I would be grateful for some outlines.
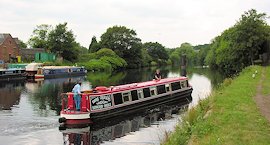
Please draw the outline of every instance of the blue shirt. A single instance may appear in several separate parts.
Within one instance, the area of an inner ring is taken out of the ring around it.
[[[78,84],[76,84],[72,90],[72,92],[77,94],[81,94],[81,86]]]

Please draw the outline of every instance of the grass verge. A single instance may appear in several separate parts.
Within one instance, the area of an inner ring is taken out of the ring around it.
[[[239,76],[232,80],[228,78],[219,89],[213,92],[211,96],[206,99],[201,101],[195,108],[189,110],[189,111],[183,118],[175,130],[162,144],[171,145],[189,144],[196,145],[196,144],[205,145],[213,144],[218,145],[218,144],[239,145],[270,144],[270,126],[265,118],[261,114],[257,107],[253,97],[256,95],[256,88],[261,77],[262,67],[256,66],[248,67],[241,72]],[[250,76],[258,69],[258,75],[254,79]]]

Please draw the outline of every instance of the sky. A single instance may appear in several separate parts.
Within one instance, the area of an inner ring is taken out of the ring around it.
[[[17,37],[25,42],[27,42],[36,26],[41,24],[58,25],[56,24],[67,22],[68,29],[72,29],[77,41],[83,46],[88,47],[91,41],[92,36],[96,36],[99,41],[101,35],[105,32],[107,28],[117,25],[125,26],[136,31],[138,37],[144,42],[158,42],[169,48],[175,48],[186,42],[196,45],[201,44],[210,43],[212,39],[219,35],[226,29],[234,25],[245,11],[252,9],[256,9],[260,13],[264,12],[270,15],[270,0],[0,0],[0,33],[10,33],[13,37]],[[269,18],[267,21],[270,24]]]

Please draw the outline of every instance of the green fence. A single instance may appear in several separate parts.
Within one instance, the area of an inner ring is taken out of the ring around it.
[[[35,62],[52,62],[56,60],[56,58],[55,54],[49,53],[36,53],[35,56]]]

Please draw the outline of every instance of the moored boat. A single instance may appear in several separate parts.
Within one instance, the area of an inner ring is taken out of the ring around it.
[[[107,87],[101,86],[89,91],[86,91],[81,94],[81,102],[80,111],[75,111],[75,105],[73,97],[74,93],[67,93],[63,94],[62,99],[62,110],[60,113],[61,118],[59,118],[59,122],[68,125],[74,125],[81,124],[92,123],[96,121],[131,113],[147,107],[155,106],[177,100],[180,98],[191,98],[192,88],[189,84],[187,77],[178,77],[176,78],[167,78],[156,81],[156,80],[138,83],[128,84],[124,85]]]
[[[29,78],[34,78],[35,74],[37,74],[38,68],[42,67],[43,65],[43,63],[31,63],[25,66],[26,73],[26,76]]]
[[[38,68],[37,73],[36,75],[35,73],[35,79],[40,79],[57,78],[63,77],[78,76],[85,75],[87,72],[85,68],[84,67],[68,66],[46,66]]]
[[[25,69],[19,69],[21,68],[16,69],[14,68],[12,69],[0,69],[0,80],[3,81],[16,80],[20,79],[24,79],[26,78],[25,73]]]

